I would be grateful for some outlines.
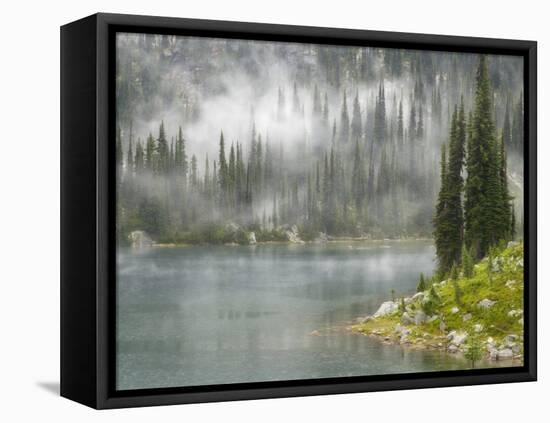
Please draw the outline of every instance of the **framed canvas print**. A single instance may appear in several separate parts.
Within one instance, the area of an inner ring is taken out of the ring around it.
[[[61,27],[61,222],[61,395],[96,408],[106,408],[536,380],[536,42],[103,14],[97,14]]]

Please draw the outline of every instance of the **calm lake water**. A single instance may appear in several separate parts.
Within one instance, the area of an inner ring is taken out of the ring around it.
[[[383,344],[371,338],[347,332],[344,328],[358,317],[373,313],[382,302],[390,298],[392,288],[400,295],[414,293],[420,271],[430,275],[434,268],[434,247],[429,241],[390,241],[386,242],[348,242],[319,245],[293,245],[277,244],[232,247],[226,246],[185,247],[119,251],[117,299],[117,389],[151,388],[380,374],[458,369],[468,367],[463,359],[432,351],[413,351]]]

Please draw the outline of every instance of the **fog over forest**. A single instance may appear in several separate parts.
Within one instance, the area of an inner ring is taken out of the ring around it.
[[[453,111],[463,105],[467,117],[473,111],[479,55],[473,54],[320,45],[141,34],[117,34],[117,149],[118,173],[117,229],[119,241],[126,241],[131,231],[144,230],[159,242],[240,242],[227,234],[227,226],[254,231],[257,241],[280,240],[285,229],[296,225],[302,240],[316,239],[320,233],[328,235],[379,238],[432,237],[434,210],[440,184],[440,161],[442,146],[448,144]],[[523,231],[523,65],[520,57],[489,55],[488,62],[497,135],[504,143],[507,158],[508,185],[516,215],[517,234]]]

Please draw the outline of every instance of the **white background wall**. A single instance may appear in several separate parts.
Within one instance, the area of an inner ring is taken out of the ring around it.
[[[85,422],[94,420],[115,421],[257,422],[308,421],[323,422],[396,421],[417,422],[442,421],[446,423],[470,421],[517,422],[529,416],[534,421],[545,421],[543,410],[548,410],[549,366],[544,353],[548,351],[548,336],[543,333],[549,324],[548,288],[550,228],[546,217],[550,212],[546,183],[550,182],[548,133],[550,69],[550,35],[547,10],[543,1],[443,1],[401,0],[309,2],[293,0],[254,1],[234,0],[167,1],[163,0],[88,1],[57,2],[12,0],[2,3],[0,103],[2,123],[0,138],[0,214],[2,239],[0,245],[0,421],[64,421]],[[239,402],[96,412],[57,396],[59,376],[59,48],[59,26],[97,11],[291,24],[537,40],[539,44],[539,265],[539,382],[531,383]]]

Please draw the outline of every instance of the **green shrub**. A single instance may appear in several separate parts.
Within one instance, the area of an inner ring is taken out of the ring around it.
[[[421,292],[425,291],[427,287],[426,286],[425,278],[423,273],[421,273],[417,287],[417,292]]]
[[[470,249],[469,249],[464,245],[463,244],[462,251],[462,266],[463,276],[467,278],[469,278],[473,277],[474,271],[474,262],[472,253]]]

